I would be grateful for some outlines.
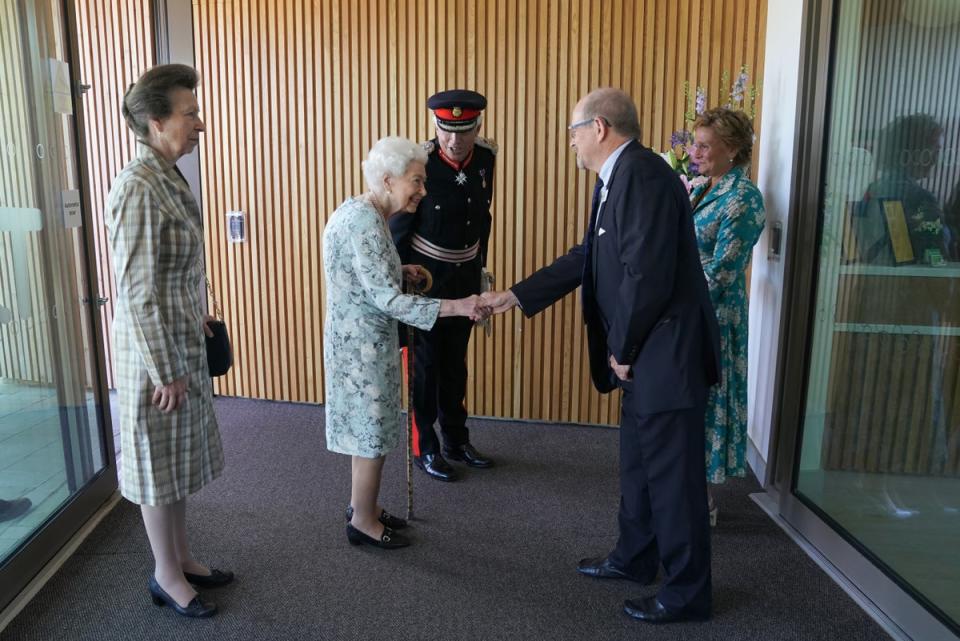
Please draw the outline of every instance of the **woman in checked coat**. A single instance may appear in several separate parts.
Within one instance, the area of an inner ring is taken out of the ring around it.
[[[186,499],[222,473],[223,456],[206,360],[204,333],[210,334],[201,299],[204,276],[202,219],[197,203],[174,163],[195,148],[204,129],[193,91],[199,82],[195,69],[182,65],[162,65],[148,70],[126,93],[121,111],[138,139],[138,154],[115,179],[106,204],[106,218],[117,286],[117,307],[113,327],[121,441],[120,488],[122,496],[139,505],[155,560],[155,572],[147,584],[155,605],[168,605],[183,616],[206,617],[216,613],[216,606],[201,600],[193,586],[211,588],[230,583],[234,574],[205,567],[191,555],[186,534]]]

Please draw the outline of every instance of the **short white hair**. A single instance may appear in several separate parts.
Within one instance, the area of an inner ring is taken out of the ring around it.
[[[426,150],[421,146],[407,139],[400,137],[392,136],[380,139],[370,150],[362,165],[363,174],[368,187],[371,191],[379,193],[383,190],[383,178],[388,177],[401,177],[407,172],[410,163],[416,161],[426,164],[428,157]]]

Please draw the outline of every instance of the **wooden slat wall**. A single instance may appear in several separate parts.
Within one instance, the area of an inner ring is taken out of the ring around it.
[[[127,87],[144,71],[155,64],[152,19],[149,0],[75,0],[79,39],[80,77],[92,88],[83,95],[85,149],[90,183],[86,185],[92,206],[90,219],[94,232],[99,295],[110,298],[101,311],[109,388],[114,388],[112,343],[110,336],[116,291],[103,212],[103,207],[113,179],[135,154],[135,139],[122,117],[121,102]]]
[[[489,98],[483,133],[499,142],[490,265],[501,286],[507,286],[553,260],[581,238],[585,228],[593,177],[576,170],[565,128],[576,100],[595,86],[616,85],[629,91],[640,105],[644,144],[665,149],[671,132],[684,124],[683,80],[707,87],[711,106],[727,99],[719,77],[747,63],[752,77],[762,78],[766,4],[765,0],[464,0],[248,1],[194,0],[196,63],[202,74],[201,107],[209,130],[200,148],[209,276],[223,301],[236,352],[236,367],[217,383],[222,394],[310,402],[323,402],[322,325],[324,296],[320,260],[320,237],[327,217],[347,196],[363,191],[360,162],[374,141],[391,133],[422,141],[434,135],[425,100],[435,91],[457,87],[475,88]],[[618,421],[619,397],[597,395],[590,384],[578,299],[572,295],[531,321],[516,312],[495,319],[492,339],[476,334],[470,349],[468,407],[472,414],[542,420],[611,424]],[[235,208],[248,213],[248,242],[232,246],[226,242],[225,213]]]

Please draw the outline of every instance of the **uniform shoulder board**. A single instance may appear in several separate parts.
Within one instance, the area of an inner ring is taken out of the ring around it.
[[[489,138],[481,137],[477,137],[476,144],[488,149],[495,155],[497,154],[498,150],[498,145],[493,139]]]
[[[435,145],[432,140],[428,140],[421,143],[421,147],[429,154],[433,153],[435,149]]]

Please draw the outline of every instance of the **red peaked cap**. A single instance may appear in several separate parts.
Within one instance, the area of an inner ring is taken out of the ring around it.
[[[487,102],[485,97],[477,92],[466,90],[450,90],[435,94],[428,99],[427,104],[428,108],[434,111],[438,126],[442,129],[455,132],[466,131],[474,128],[482,111],[486,106]]]

